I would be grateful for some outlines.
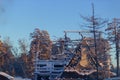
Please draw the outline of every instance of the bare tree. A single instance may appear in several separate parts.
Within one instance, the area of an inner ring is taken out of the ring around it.
[[[18,40],[19,46],[21,57],[20,55],[18,63],[20,64],[23,74],[22,76],[25,77],[27,77],[27,69],[28,71],[27,66],[29,66],[28,63],[28,45],[26,40],[24,39],[20,39]]]
[[[18,41],[20,52],[21,50],[21,54],[27,54],[28,52],[28,45],[27,40],[23,39],[19,39]]]
[[[108,23],[108,26],[106,30],[108,34],[108,40],[114,45],[115,45],[116,56],[117,60],[117,76],[119,76],[119,61],[120,47],[120,19],[118,19],[114,18],[112,22]]]
[[[52,45],[52,41],[50,39],[49,35],[47,31],[41,30],[37,28],[33,31],[35,32],[30,33],[31,40],[30,49],[28,57],[28,61],[29,65],[28,63],[29,67],[28,65],[29,71],[28,72],[30,75],[29,76],[31,77],[31,74],[29,73],[33,73],[34,69],[34,64],[33,66],[36,55],[38,55],[37,59],[38,58],[39,59],[43,59],[41,60],[45,59],[43,60],[50,59]]]
[[[4,66],[3,70],[9,73],[10,74],[14,75],[14,68],[13,64],[14,60],[15,59],[13,54],[12,51],[12,47],[13,47],[9,37],[6,37],[3,42],[4,47],[6,50],[6,54],[2,57],[4,57]]]
[[[99,54],[97,48],[99,45],[97,45],[97,40],[99,39],[101,31],[100,32],[100,28],[104,27],[106,22],[108,21],[101,18],[96,17],[95,14],[94,10],[94,6],[92,3],[92,16],[88,17],[81,16],[86,22],[87,24],[84,25],[89,31],[90,32],[93,34],[94,44],[94,52],[96,56],[95,58],[94,56],[94,58],[96,62],[95,64],[97,72],[97,80],[98,80],[99,76],[98,75],[99,70],[98,69],[98,64],[99,66],[98,60],[99,56],[97,55]]]
[[[2,56],[6,55],[6,48],[5,48],[3,43],[0,39],[0,68],[3,64],[4,66],[4,57]]]
[[[30,49],[30,53],[35,54],[37,51],[38,53],[38,58],[41,59],[50,59],[50,55],[52,46],[52,43],[49,36],[48,32],[43,30],[39,30],[37,27],[34,32],[30,34],[30,35],[32,39],[30,47],[32,47]]]

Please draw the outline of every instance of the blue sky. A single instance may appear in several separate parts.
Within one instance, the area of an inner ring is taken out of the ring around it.
[[[110,19],[115,18],[113,17],[120,18],[120,0],[0,0],[0,34],[2,38],[9,36],[12,42],[16,43],[18,39],[23,38],[29,39],[29,35],[35,28],[39,28],[41,30],[46,30],[49,32],[50,36],[53,40],[54,36],[60,37],[63,36],[63,31],[66,30],[81,30],[81,29],[80,25],[83,24],[83,20],[80,17],[80,15],[86,16],[90,16],[92,12],[91,2],[92,3],[93,1],[95,8],[95,15],[99,17]]]
[[[31,31],[32,33],[34,29],[38,27],[39,28],[42,30],[47,30],[52,38],[52,36],[59,36],[64,33],[62,32],[65,30],[76,30],[81,29],[80,24],[84,23],[83,22],[83,21],[80,17],[80,15],[89,16],[91,15],[91,3],[93,2],[95,6],[95,12],[96,16],[104,18],[111,19],[115,17],[119,18],[120,11],[119,10],[120,6],[119,5],[120,0],[73,0],[75,1],[71,0],[0,0],[0,7],[4,8],[4,12],[0,12],[0,34],[2,37],[7,36],[9,36],[14,42],[16,39],[23,38],[28,38]]]

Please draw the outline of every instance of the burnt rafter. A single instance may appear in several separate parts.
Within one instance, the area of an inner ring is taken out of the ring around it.
[[[72,67],[77,65],[81,59],[81,55],[80,54],[78,55],[77,53],[81,53],[82,47],[83,46],[84,46],[81,42],[85,40],[87,38],[85,37],[80,33],[91,33],[91,31],[64,31],[65,33],[65,39],[67,39],[67,33],[77,33],[81,36],[81,40],[79,40],[79,45],[78,43],[76,47],[73,51],[73,56],[68,65],[67,66],[67,67],[70,66]],[[87,42],[88,41],[85,41],[86,47],[88,50],[87,54],[90,59],[89,58],[89,63],[94,65],[91,65],[95,67],[96,69],[97,67],[96,68],[97,64],[100,68],[100,66],[98,62],[96,62],[96,56],[98,55],[93,56],[94,53],[91,51],[90,46]],[[73,60],[75,60],[75,63],[72,63]],[[97,33],[100,33],[98,30]],[[74,39],[74,41],[75,41],[75,40]]]

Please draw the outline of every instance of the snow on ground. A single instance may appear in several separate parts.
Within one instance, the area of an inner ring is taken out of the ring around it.
[[[16,77],[13,79],[18,80],[32,80],[27,78]]]

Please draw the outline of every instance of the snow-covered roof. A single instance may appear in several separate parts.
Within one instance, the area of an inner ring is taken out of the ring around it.
[[[0,72],[0,76],[1,75],[11,80],[14,80],[14,77],[11,76],[4,72]]]

